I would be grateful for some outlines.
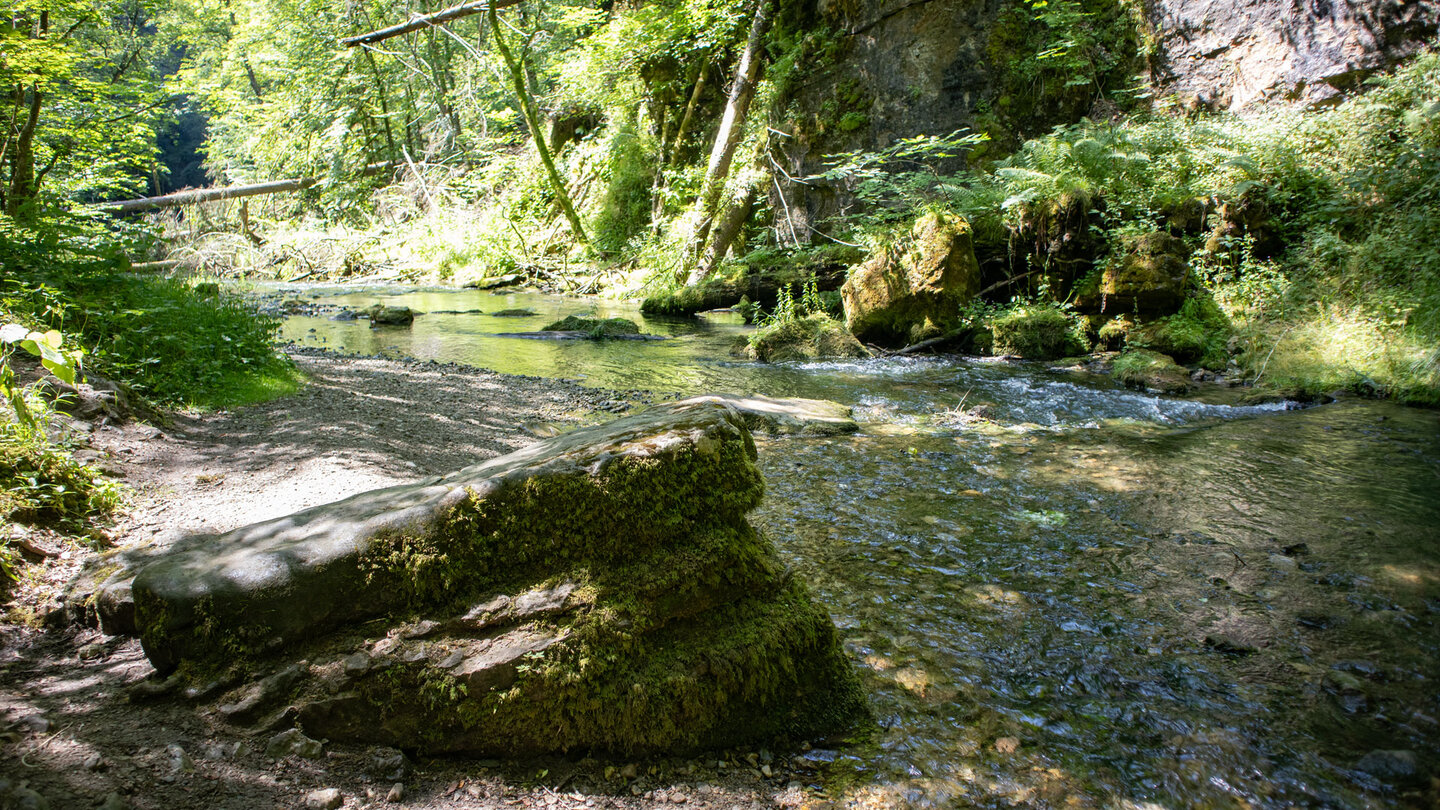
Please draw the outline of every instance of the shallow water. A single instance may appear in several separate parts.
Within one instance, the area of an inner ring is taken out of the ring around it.
[[[725,352],[743,328],[734,317],[695,321],[644,321],[630,305],[521,294],[392,291],[318,298],[359,308],[381,300],[427,311],[530,307],[534,318],[427,314],[408,331],[298,316],[287,321],[286,336],[311,345],[466,362],[512,373],[567,377],[597,386],[679,393],[734,391],[830,398],[854,405],[865,429],[853,438],[762,441],[761,457],[770,495],[754,516],[829,608],[870,689],[879,730],[805,755],[836,797],[919,806],[1389,806],[1424,803],[1424,781],[1379,780],[1354,767],[1371,750],[1413,751],[1422,773],[1435,773],[1440,749],[1440,414],[1352,400],[1305,410],[1233,406],[1234,395],[1216,391],[1205,403],[1142,395],[1090,375],[955,359],[923,358],[766,366],[731,362]],[[641,320],[644,330],[673,338],[654,342],[543,341],[495,336],[589,310]],[[960,410],[982,402],[995,406],[993,424],[963,419]]]

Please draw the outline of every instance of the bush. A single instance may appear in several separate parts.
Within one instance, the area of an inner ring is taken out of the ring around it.
[[[1186,298],[1178,313],[1129,330],[1127,345],[1153,349],[1184,363],[1196,363],[1210,369],[1223,369],[1228,363],[1227,343],[1232,331],[1229,321],[1210,296],[1206,295]]]
[[[1074,333],[1074,326],[1069,318],[1060,310],[1052,308],[1019,309],[994,319],[990,326],[993,337],[993,350],[998,353],[1013,354],[1026,359],[1041,360],[1050,360],[1082,352],[1086,349]]]

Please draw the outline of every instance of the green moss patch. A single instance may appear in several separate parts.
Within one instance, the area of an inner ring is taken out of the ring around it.
[[[627,319],[616,317],[604,319],[590,318],[572,315],[546,326],[540,331],[557,331],[584,332],[597,339],[607,337],[639,334],[640,330],[637,324]]]
[[[1082,352],[1084,348],[1074,334],[1073,324],[1065,314],[1055,309],[1044,308],[1032,310],[1019,310],[995,319],[990,326],[993,336],[993,350],[997,353],[1013,354],[1026,359],[1041,360],[1050,360]]]

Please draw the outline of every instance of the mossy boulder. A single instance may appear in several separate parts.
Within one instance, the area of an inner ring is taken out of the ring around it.
[[[1087,310],[1146,318],[1164,316],[1176,312],[1186,297],[1190,282],[1189,249],[1184,241],[1163,232],[1154,232],[1126,240],[1119,260],[1111,263],[1100,278],[1097,287],[1081,291],[1076,302]]]
[[[870,356],[870,352],[839,322],[825,315],[810,315],[759,328],[749,339],[737,345],[737,353],[749,359],[770,362],[832,358],[857,358]]]
[[[369,493],[215,536],[195,536],[145,560],[132,579],[136,623],[145,653],[162,673],[179,668],[209,682],[219,670],[240,670],[253,678],[300,663],[302,677],[286,680],[278,700],[311,736],[390,745],[423,751],[515,756],[574,750],[656,753],[753,743],[778,735],[805,736],[840,727],[864,710],[857,680],[827,616],[744,517],[764,494],[754,446],[740,413],[718,401],[669,404],[601,426],[581,429],[440,478]],[[249,681],[216,700],[232,706],[255,689]]]
[[[366,311],[372,326],[390,325],[401,326],[408,326],[413,323],[416,313],[408,307],[398,306],[388,306],[381,304],[376,304]]]
[[[1188,298],[1176,314],[1132,328],[1127,338],[1127,345],[1152,349],[1175,358],[1178,362],[1198,364],[1210,369],[1224,369],[1228,363],[1227,343],[1233,331],[1228,320],[1215,302],[1208,296]]]
[[[992,349],[995,353],[1015,355],[1025,359],[1040,360],[1051,360],[1082,352],[1084,348],[1075,335],[1073,325],[1064,313],[1051,307],[1016,311],[997,318],[991,323]]]
[[[954,331],[960,324],[960,307],[976,296],[980,288],[980,271],[973,249],[970,225],[960,216],[930,213],[918,219],[906,237],[893,246],[879,251],[853,270],[841,290],[847,327],[861,341],[883,345],[906,345]]]
[[[1178,364],[1169,356],[1145,349],[1130,349],[1115,359],[1113,366],[1113,374],[1120,381],[1129,387],[1175,394],[1186,392],[1191,387],[1187,370]]]
[[[635,323],[627,319],[617,317],[602,319],[571,315],[545,326],[541,331],[554,332],[582,332],[593,338],[601,338],[640,334],[640,327]]]

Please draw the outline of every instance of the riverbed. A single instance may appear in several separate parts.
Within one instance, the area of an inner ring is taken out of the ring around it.
[[[760,458],[770,494],[753,517],[829,609],[870,691],[875,727],[815,745],[802,759],[832,796],[912,806],[1388,806],[1422,803],[1440,751],[1440,414],[1354,399],[1305,409],[1288,402],[1242,407],[1239,390],[1212,389],[1195,398],[1175,399],[1126,390],[1101,374],[971,358],[935,357],[769,365],[736,362],[727,351],[749,329],[730,313],[682,320],[646,320],[631,303],[514,293],[444,290],[303,288],[284,291],[319,308],[285,320],[283,335],[297,343],[354,353],[461,362],[508,373],[572,379],[587,386],[674,396],[719,391],[833,399],[854,407],[863,427],[856,437],[762,441]],[[592,342],[517,338],[567,314],[629,317],[665,340]],[[375,303],[409,306],[424,313],[408,328],[370,328],[365,320],[331,320],[336,311]]]

